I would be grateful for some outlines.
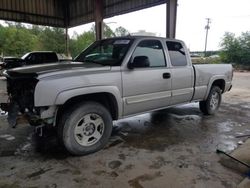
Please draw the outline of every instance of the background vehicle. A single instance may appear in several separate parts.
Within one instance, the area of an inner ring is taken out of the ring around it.
[[[97,151],[104,147],[110,137],[112,128],[112,120],[118,119],[189,102],[200,102],[200,108],[203,113],[211,115],[217,112],[221,102],[221,94],[231,89],[231,83],[233,74],[231,65],[227,64],[199,65],[192,65],[189,53],[183,41],[154,37],[147,37],[131,36],[122,38],[114,38],[97,41],[79,55],[73,62],[45,64],[38,66],[32,66],[9,70],[4,73],[7,78],[7,92],[11,96],[9,104],[4,103],[0,104],[8,111],[8,121],[11,126],[15,126],[18,113],[24,113],[32,126],[43,125],[53,126],[57,129],[59,138],[69,152],[76,155],[83,155]]]
[[[9,69],[23,66],[25,63],[26,62],[22,59],[14,57],[4,57],[3,56],[2,61],[0,64],[0,69]]]
[[[24,60],[25,60],[25,64],[28,65],[33,65],[47,63],[58,62],[59,60],[56,53],[55,52],[43,51],[37,51],[35,52],[30,52],[26,54],[21,58]]]
[[[69,61],[70,59],[67,58],[61,54],[58,54],[54,52],[50,51],[33,51],[35,52],[30,52],[26,54],[20,58],[10,57],[5,57],[4,56],[2,66],[0,63],[1,68],[4,69],[9,69],[23,66],[30,65],[44,64],[49,63],[53,63],[65,61]]]

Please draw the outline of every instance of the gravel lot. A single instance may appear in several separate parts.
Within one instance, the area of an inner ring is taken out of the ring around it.
[[[0,187],[109,187],[131,187],[136,188],[147,187],[151,188],[180,187],[217,187],[235,187],[245,177],[222,166],[219,162],[220,156],[215,152],[217,148],[229,152],[238,147],[238,141],[245,141],[234,136],[244,134],[250,134],[250,126],[249,122],[250,116],[250,73],[243,73],[235,72],[232,91],[223,95],[223,103],[218,113],[214,116],[203,116],[195,103],[152,113],[149,113],[115,122],[112,137],[108,146],[103,150],[94,154],[82,157],[73,157],[65,153],[58,144],[56,139],[48,135],[44,138],[39,138],[33,134],[33,128],[24,123],[13,129],[7,127],[6,116],[0,116]],[[0,82],[0,91],[3,86]]]

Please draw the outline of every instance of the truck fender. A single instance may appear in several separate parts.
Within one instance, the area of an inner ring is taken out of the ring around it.
[[[224,75],[214,75],[216,76],[212,76],[209,81],[206,94],[204,100],[206,100],[210,92],[211,88],[213,84],[216,80],[224,80],[226,83],[225,79],[226,81],[226,76]]]
[[[122,98],[118,88],[117,88],[113,86],[93,86],[95,87],[91,87],[77,88],[63,91],[58,94],[55,100],[55,105],[61,105],[63,104],[70,99],[71,99],[74,97],[75,97],[88,94],[101,93],[107,93],[112,94],[115,98],[117,103],[118,109],[118,118],[120,118],[121,117],[123,112],[122,111],[123,108],[122,103]]]

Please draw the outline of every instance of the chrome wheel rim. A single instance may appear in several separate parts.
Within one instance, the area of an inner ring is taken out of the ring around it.
[[[82,117],[75,126],[74,131],[74,135],[76,142],[82,146],[91,146],[95,144],[100,140],[103,135],[104,131],[104,122],[102,118],[102,117],[97,114],[93,113],[89,113],[91,114],[87,114]]]
[[[210,107],[212,110],[216,110],[219,104],[219,94],[216,92],[214,92],[211,97],[210,103]]]

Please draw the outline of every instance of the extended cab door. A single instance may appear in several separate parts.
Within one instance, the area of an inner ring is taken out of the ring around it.
[[[169,105],[171,97],[171,75],[170,71],[167,66],[166,61],[164,50],[165,50],[160,40],[152,39],[146,39],[138,41],[133,52],[129,63],[133,64],[137,67],[130,68],[126,68],[122,71],[123,93],[124,115],[125,116],[164,107]],[[144,65],[140,66],[140,60],[149,62],[147,67],[144,61]]]
[[[179,104],[184,103],[191,101],[193,95],[194,87],[193,89],[194,81],[194,72],[191,63],[188,58],[189,54],[184,44],[178,41],[166,41],[166,43],[171,64],[171,74],[172,90],[172,94],[171,105]]]

